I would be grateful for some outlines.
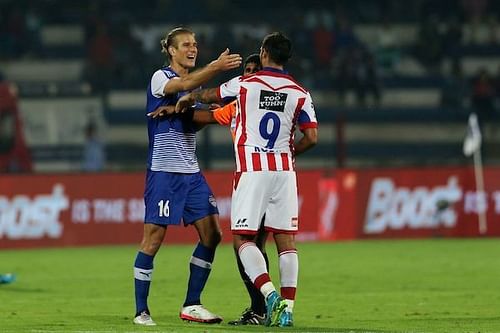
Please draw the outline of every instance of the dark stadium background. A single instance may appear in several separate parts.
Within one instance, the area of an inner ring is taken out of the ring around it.
[[[198,67],[215,58],[226,47],[245,56],[258,51],[261,38],[270,31],[279,30],[288,34],[294,43],[294,57],[287,69],[312,92],[321,124],[320,144],[297,162],[304,168],[326,167],[455,165],[468,163],[460,152],[467,116],[474,109],[484,121],[484,159],[487,164],[499,164],[499,135],[497,130],[499,109],[500,74],[500,57],[499,2],[483,0],[447,1],[193,1],[77,1],[4,1],[0,2],[0,69],[6,79],[17,86],[26,139],[37,172],[73,172],[79,170],[86,125],[96,122],[98,134],[106,144],[107,158],[105,170],[143,170],[146,147],[144,124],[144,90],[153,71],[164,63],[158,40],[171,28],[180,25],[191,27],[196,33],[199,44]],[[213,126],[199,134],[199,157],[204,169],[232,169],[232,153],[224,129]],[[240,73],[235,71],[219,76],[206,86],[212,86]],[[481,71],[485,79],[478,83]]]

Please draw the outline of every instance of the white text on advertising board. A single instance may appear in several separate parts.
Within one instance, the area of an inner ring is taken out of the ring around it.
[[[399,230],[404,228],[419,229],[426,229],[442,227],[452,228],[456,225],[457,219],[457,215],[453,205],[462,198],[462,190],[458,185],[457,177],[451,176],[448,180],[447,184],[442,186],[431,187],[419,186],[412,189],[405,187],[396,187],[392,179],[388,178],[377,178],[373,180],[369,196],[367,210],[364,227],[364,232],[370,234],[381,233],[388,229]]]
[[[63,225],[59,218],[62,211],[68,208],[69,204],[69,200],[64,193],[64,187],[60,184],[55,184],[51,194],[41,194],[36,196],[32,199],[25,195],[18,195],[14,196],[10,199],[0,195],[0,239],[4,237],[8,239],[39,239],[45,237],[54,238],[58,238],[62,235]]]
[[[137,198],[131,198],[127,199],[123,198],[114,198],[108,199],[98,198],[96,199],[76,199],[72,201],[71,216],[71,222],[77,224],[87,224],[92,222],[97,224],[104,223],[138,223],[143,222],[144,216],[144,204],[143,199]]]

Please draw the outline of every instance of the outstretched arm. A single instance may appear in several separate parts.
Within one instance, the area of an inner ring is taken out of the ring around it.
[[[214,116],[214,112],[213,111],[205,110],[195,110],[193,114],[193,122],[197,123],[199,125],[213,124],[217,123],[217,121]]]
[[[191,106],[197,102],[206,103],[220,102],[221,100],[218,94],[218,88],[211,88],[207,89],[204,89],[190,93],[181,97],[178,101],[175,108],[176,113],[184,112],[187,108]]]
[[[217,109],[213,110],[196,110],[193,114],[193,121],[201,125],[209,124],[213,124],[217,123],[224,126],[229,126],[231,122],[232,117],[234,117],[235,111],[235,101],[222,107],[218,107]],[[161,106],[146,115],[149,117],[155,118],[159,117],[171,115],[175,113],[175,106]]]
[[[215,110],[196,110],[193,115],[193,121],[199,124],[212,124],[217,123],[220,125],[227,126],[231,125],[231,120],[234,118],[236,110],[236,100],[224,106],[216,108]]]
[[[147,116],[150,117],[154,118],[164,116],[170,115],[174,113],[175,113],[175,106],[171,105],[167,106],[161,106],[152,112],[148,113]]]
[[[229,49],[227,49],[221,53],[219,57],[201,69],[197,70],[182,77],[170,80],[164,87],[164,93],[165,95],[177,93],[177,92],[191,90],[205,83],[218,73],[239,67],[242,61],[242,57],[238,54],[229,54]]]
[[[315,127],[313,128],[307,128],[303,130],[303,135],[301,139],[297,142],[294,145],[295,156],[296,156],[306,151],[311,148],[317,144],[318,136],[317,128]]]

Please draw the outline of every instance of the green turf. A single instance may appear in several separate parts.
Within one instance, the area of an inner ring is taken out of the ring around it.
[[[252,332],[451,332],[500,332],[500,243],[498,239],[469,240],[439,240],[369,241],[313,244],[307,243],[299,244],[300,273],[295,312],[295,325],[294,329],[257,327],[230,327],[226,322],[237,317],[248,304],[248,299],[238,275],[232,250],[227,244],[219,248],[211,277],[205,290],[203,300],[207,308],[223,316],[225,320],[222,324],[210,326],[184,323],[177,316],[184,298],[188,269],[187,262],[193,246],[165,246],[157,256],[149,305],[159,326],[151,328],[136,327],[131,323],[134,310],[132,269],[136,248],[131,246],[57,249],[11,250],[0,250],[0,271],[17,273],[17,281],[8,285],[0,285],[0,332]],[[278,282],[274,244],[268,243],[272,269],[271,276]]]

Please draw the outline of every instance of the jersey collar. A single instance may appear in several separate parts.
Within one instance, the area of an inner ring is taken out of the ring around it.
[[[267,71],[277,73],[288,75],[288,72],[284,70],[282,70],[272,67],[263,67],[262,69],[263,71]]]

